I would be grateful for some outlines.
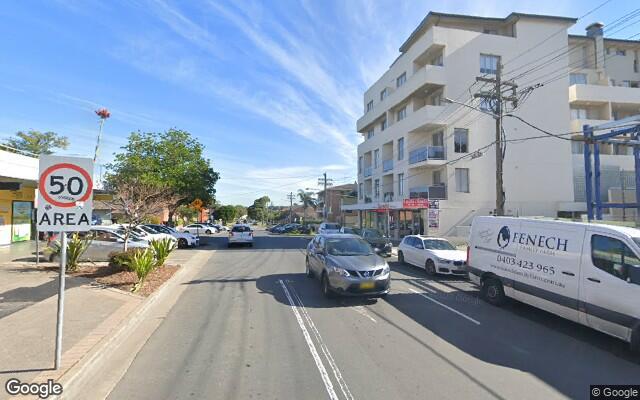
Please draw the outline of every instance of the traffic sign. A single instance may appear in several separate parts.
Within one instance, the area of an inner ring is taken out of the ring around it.
[[[90,229],[93,206],[93,161],[89,158],[71,157],[61,156],[41,155],[39,163],[38,206],[38,214],[37,227],[39,231],[54,231],[59,232],[86,231]]]

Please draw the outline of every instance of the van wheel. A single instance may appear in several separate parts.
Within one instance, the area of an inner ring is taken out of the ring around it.
[[[638,323],[632,333],[631,338],[630,347],[631,351],[635,353],[640,354],[640,323]]]
[[[433,260],[429,259],[426,261],[425,268],[427,275],[431,276],[435,276],[436,274],[436,268],[434,263]]]
[[[402,251],[398,251],[398,261],[400,264],[404,264],[405,263],[404,258],[403,252]]]
[[[321,281],[323,295],[327,298],[334,298],[335,296],[334,292],[331,290],[328,278],[326,274],[327,273],[323,273]]]
[[[504,289],[502,284],[499,279],[491,278],[487,278],[482,282],[481,293],[482,298],[489,303],[495,306],[499,306],[505,303],[506,297],[504,293]]]

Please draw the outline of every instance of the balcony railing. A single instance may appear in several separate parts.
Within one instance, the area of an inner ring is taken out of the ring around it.
[[[369,166],[364,168],[364,177],[368,177],[372,175],[373,171],[373,167]]]
[[[385,202],[393,202],[394,194],[393,192],[385,192],[383,196],[384,203]]]
[[[409,198],[427,198],[433,200],[447,200],[447,192],[446,185],[433,185],[431,186],[424,186],[414,187],[409,189]]]
[[[382,164],[382,169],[384,173],[393,169],[393,159],[388,159],[390,160],[384,160]]]
[[[413,164],[431,159],[438,160],[442,160],[446,159],[445,156],[444,146],[424,146],[413,150],[409,154],[409,164]]]

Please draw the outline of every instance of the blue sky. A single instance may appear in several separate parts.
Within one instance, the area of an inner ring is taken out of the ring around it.
[[[206,146],[208,156],[222,177],[217,186],[217,197],[222,203],[247,204],[266,193],[275,204],[286,204],[286,192],[316,186],[318,177],[324,170],[339,184],[356,180],[356,147],[359,140],[354,121],[362,114],[362,94],[398,55],[398,47],[430,10],[436,11],[502,17],[513,11],[579,17],[604,1],[416,1],[319,0],[239,1],[196,0],[188,1],[150,0],[107,1],[78,0],[10,1],[0,4],[0,55],[0,138],[5,138],[22,129],[51,130],[69,137],[71,145],[66,154],[92,155],[99,120],[92,111],[102,106],[109,108],[113,116],[106,122],[100,163],[107,163],[133,130],[160,131],[173,127],[188,130]],[[571,33],[584,34],[584,27],[594,21],[610,22],[639,6],[636,0],[613,0],[571,28]],[[624,38],[640,31],[640,20],[613,36]]]

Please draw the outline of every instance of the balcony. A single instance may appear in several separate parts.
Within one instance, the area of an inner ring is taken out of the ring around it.
[[[627,103],[640,104],[640,88],[613,86],[582,84],[576,84],[569,87],[569,102],[580,102],[603,103],[609,102],[620,103]]]
[[[571,124],[570,128],[572,132],[579,132],[583,130],[583,125],[586,125],[595,126],[609,122],[611,121],[607,120],[584,119],[579,119],[575,120],[571,120],[570,122]]]
[[[446,185],[433,185],[431,186],[422,186],[414,187],[409,189],[409,198],[427,198],[431,200],[447,200],[447,192]]]
[[[371,203],[372,201],[371,197],[370,196],[366,196],[365,194],[364,199],[364,203]]]
[[[383,195],[383,200],[385,203],[389,202],[393,202],[394,200],[394,193],[392,192],[385,192]]]
[[[371,166],[364,168],[364,174],[363,172],[364,177],[368,177],[372,176],[373,171],[373,167]]]
[[[409,154],[409,164],[415,164],[426,161],[433,160],[445,160],[446,158],[445,152],[443,146],[425,146],[412,150]]]
[[[383,172],[387,172],[393,170],[393,159],[388,159],[390,160],[383,160],[382,166],[382,170]]]

